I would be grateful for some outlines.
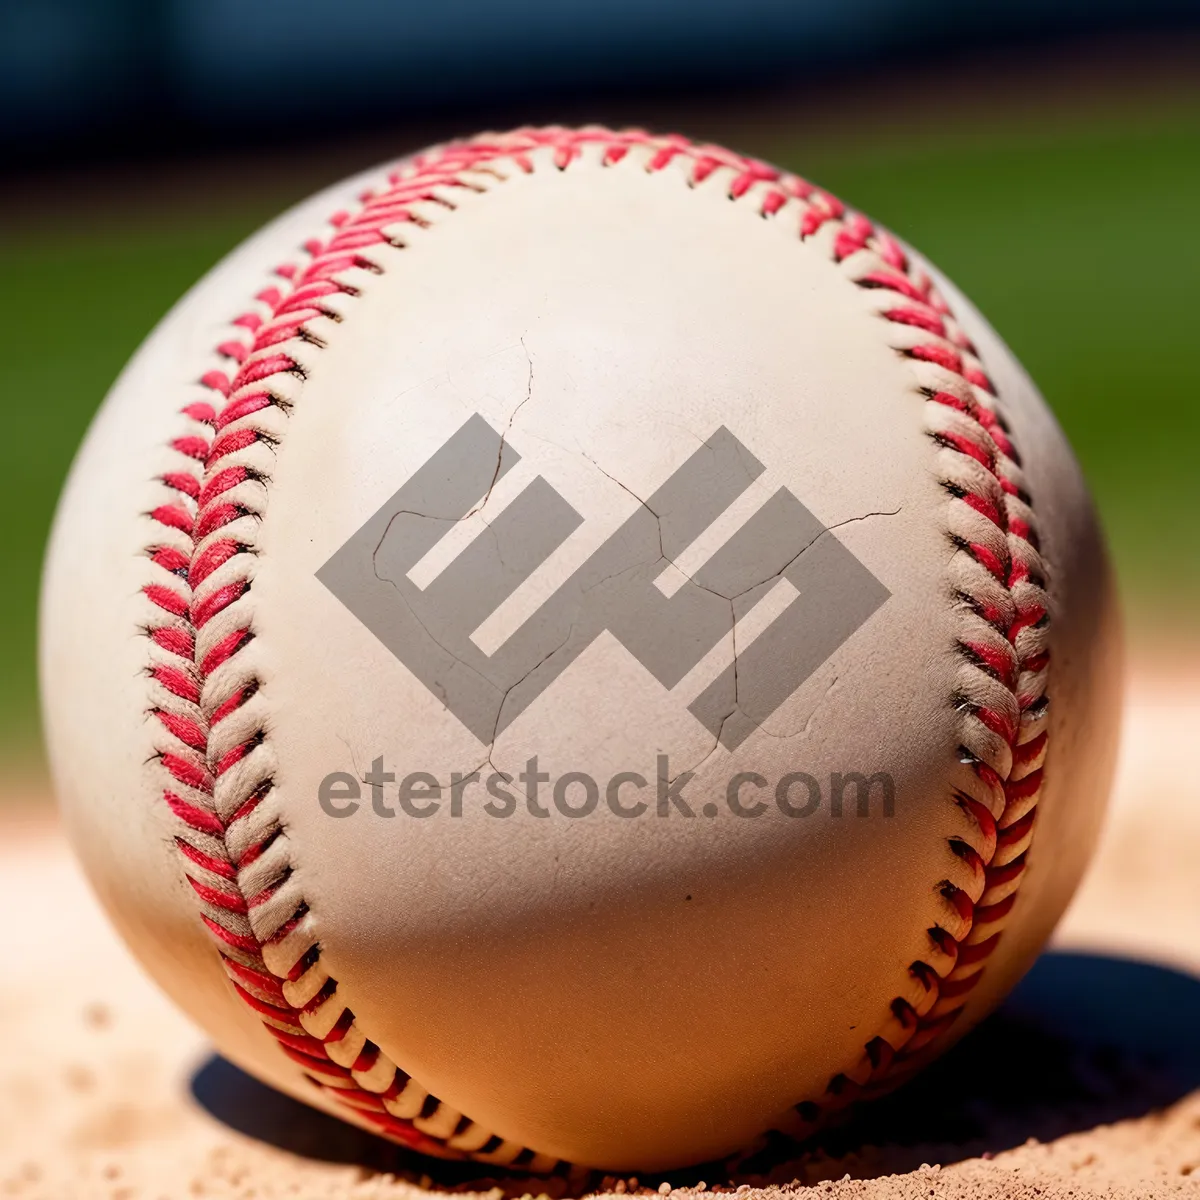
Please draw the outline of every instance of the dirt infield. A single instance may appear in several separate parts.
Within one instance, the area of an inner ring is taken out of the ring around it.
[[[1103,1197],[1200,1196],[1200,778],[1190,760],[1200,721],[1200,674],[1144,664],[1132,676],[1117,796],[1101,853],[1054,943],[1004,1009],[904,1092],[871,1108],[806,1153],[762,1154],[731,1177],[712,1167],[647,1180],[494,1178],[473,1167],[420,1160],[273,1093],[213,1056],[204,1039],[147,981],[108,928],[45,808],[10,808],[0,820],[0,906],[8,916],[0,1018],[6,1037],[0,1068],[0,1196],[132,1200],[184,1197],[407,1197],[469,1191],[499,1197],[675,1190],[677,1199],[699,1192],[813,1189],[828,1197]]]

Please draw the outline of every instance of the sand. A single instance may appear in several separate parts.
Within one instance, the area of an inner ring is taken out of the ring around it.
[[[457,1191],[511,1197],[673,1190],[677,1200],[701,1191],[803,1191],[830,1198],[1101,1197],[1200,1196],[1200,778],[1190,757],[1200,726],[1200,673],[1143,663],[1132,673],[1122,757],[1112,816],[1096,863],[1049,950],[1003,1010],[924,1076],[809,1149],[763,1155],[732,1176],[712,1167],[647,1180],[494,1178],[473,1167],[417,1159],[271,1092],[214,1056],[203,1036],[156,991],[110,931],[44,806],[0,811],[0,907],[7,915],[0,1010],[5,1045],[0,1064],[0,1197],[132,1200],[195,1197],[407,1198]]]

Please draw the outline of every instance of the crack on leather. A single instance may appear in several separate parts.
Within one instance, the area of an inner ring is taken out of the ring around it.
[[[824,535],[848,525],[871,519],[893,517],[899,514],[903,509],[902,504],[893,510],[879,510],[844,519],[823,529],[779,570],[729,599],[733,618],[731,633],[733,641],[734,702],[729,712],[723,716],[712,746],[699,761],[680,772],[672,778],[672,782],[687,771],[698,772],[720,747],[726,725],[735,715],[739,715],[749,722],[757,732],[777,740],[788,740],[806,733],[820,706],[811,713],[802,730],[785,733],[776,733],[741,710],[738,700],[738,656],[736,635],[737,621],[733,611],[733,604],[736,599],[772,580],[781,578],[784,572],[806,551],[816,544]],[[832,685],[824,693],[823,699],[828,695]]]
[[[394,583],[390,579],[379,575],[376,569],[378,555],[391,530],[392,525],[399,517],[410,516],[424,520],[444,521],[448,526],[459,524],[482,512],[490,499],[500,475],[504,452],[508,438],[518,413],[531,400],[534,377],[534,363],[523,335],[519,340],[527,362],[527,377],[525,394],[510,413],[498,444],[495,467],[487,489],[481,500],[460,517],[442,517],[410,509],[399,509],[391,514],[372,553],[372,567],[376,577],[383,582]],[[423,385],[419,383],[408,389],[402,395]]]

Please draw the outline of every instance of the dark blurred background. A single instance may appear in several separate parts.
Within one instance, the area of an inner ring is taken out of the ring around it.
[[[452,134],[528,122],[628,122],[724,142],[807,175],[919,245],[975,299],[1032,372],[1069,433],[1090,479],[1111,537],[1135,646],[1176,646],[1200,634],[1200,539],[1196,493],[1200,416],[1200,3],[1181,0],[959,0],[440,0],[420,5],[390,0],[0,0],[0,390],[7,424],[0,445],[0,526],[6,563],[0,602],[0,762],[7,765],[4,793],[40,788],[34,662],[37,573],[55,497],[84,427],[119,368],[168,305],[226,250],[284,205],[348,172]]]

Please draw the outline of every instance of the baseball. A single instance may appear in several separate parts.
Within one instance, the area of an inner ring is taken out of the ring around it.
[[[419,1151],[546,1173],[566,1164],[649,1172],[727,1156],[775,1131],[803,1139],[851,1105],[900,1083],[986,1016],[1030,965],[1072,895],[1099,832],[1115,743],[1118,652],[1113,594],[1095,513],[1070,448],[1029,378],[977,311],[919,254],[815,185],[724,149],[641,132],[554,128],[485,136],[436,148],[341,184],[286,213],[232,253],[177,304],[131,360],[94,421],[61,500],[43,581],[41,662],[48,745],[67,826],[98,895],[139,961],[231,1061],[286,1093]]]

